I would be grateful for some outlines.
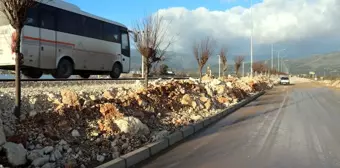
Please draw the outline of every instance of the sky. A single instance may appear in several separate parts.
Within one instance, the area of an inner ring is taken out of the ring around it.
[[[250,0],[126,0],[122,1],[108,0],[100,0],[101,4],[94,1],[86,0],[65,0],[78,6],[83,10],[106,18],[120,22],[130,27],[137,20],[151,14],[158,13],[172,24],[167,25],[169,38],[175,36],[176,42],[171,46],[170,50],[177,52],[191,54],[193,42],[208,36],[212,37],[216,42],[215,48],[216,54],[220,47],[227,48],[229,56],[244,55],[249,61],[250,49],[251,20],[253,23],[253,42],[254,46],[253,53],[254,60],[266,59],[270,59],[271,55],[271,45],[273,44],[275,50],[287,49],[281,54],[289,58],[293,58],[325,53],[339,51],[340,37],[340,24],[339,20],[340,16],[340,0],[253,0],[252,15],[250,13]],[[276,57],[277,52],[273,51]]]
[[[185,7],[186,9],[193,10],[200,7],[204,7],[208,9],[215,10],[225,10],[230,8],[236,5],[240,5],[246,7],[250,7],[250,2],[246,0],[191,0],[126,0],[122,1],[110,0],[100,0],[101,3],[96,3],[92,0],[64,0],[78,6],[83,10],[94,14],[100,16],[120,22],[126,25],[131,25],[137,20],[151,14],[156,12],[161,9],[167,9],[173,7]],[[258,0],[253,0],[253,3],[261,1]]]

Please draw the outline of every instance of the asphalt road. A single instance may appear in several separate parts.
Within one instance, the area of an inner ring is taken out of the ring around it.
[[[196,135],[166,152],[143,163],[136,167],[151,168],[222,168],[226,167],[233,168],[321,168],[327,168],[340,167],[340,92],[312,84],[297,84],[289,86],[281,86],[271,90],[256,100]]]

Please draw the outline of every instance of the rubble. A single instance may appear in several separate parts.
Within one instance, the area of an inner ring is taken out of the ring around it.
[[[340,80],[321,80],[323,81],[318,81],[321,83],[326,85],[327,86],[338,88],[340,88]]]
[[[179,80],[170,80],[166,81],[158,80],[150,84],[148,89],[143,89],[138,81],[135,88],[106,88],[98,92],[77,91],[70,89],[63,89],[59,92],[45,92],[41,95],[31,95],[23,98],[24,102],[23,106],[27,107],[23,113],[23,118],[20,123],[15,123],[15,117],[5,108],[6,113],[1,113],[0,119],[4,121],[3,127],[8,143],[19,144],[26,150],[24,164],[42,167],[94,167],[102,163],[106,160],[110,160],[134,150],[146,144],[160,139],[185,126],[216,114],[221,110],[246,98],[253,93],[273,87],[273,81],[263,76],[251,78],[244,78],[226,77],[218,79],[208,76],[200,84],[197,79]],[[8,156],[6,166],[16,165]],[[10,96],[0,93],[4,98]]]

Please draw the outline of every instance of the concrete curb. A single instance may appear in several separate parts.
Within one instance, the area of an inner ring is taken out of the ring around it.
[[[117,158],[101,165],[95,168],[128,168],[142,161],[147,159],[152,156],[153,156],[175,144],[179,143],[182,140],[198,132],[207,127],[213,123],[234,112],[252,101],[256,99],[265,93],[265,91],[262,91],[256,94],[255,94],[248,98],[243,100],[237,104],[224,110],[220,112],[215,115],[205,119],[192,125],[186,126],[164,138],[156,142],[147,145]]]

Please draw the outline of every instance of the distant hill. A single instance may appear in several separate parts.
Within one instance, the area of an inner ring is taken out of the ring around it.
[[[329,74],[335,75],[339,75],[340,69],[340,52],[335,52],[326,54],[319,55],[315,55],[299,59],[289,59],[287,62],[288,67],[289,65],[290,71],[291,73],[296,74],[306,74],[312,71],[316,72],[317,75],[331,75]]]

